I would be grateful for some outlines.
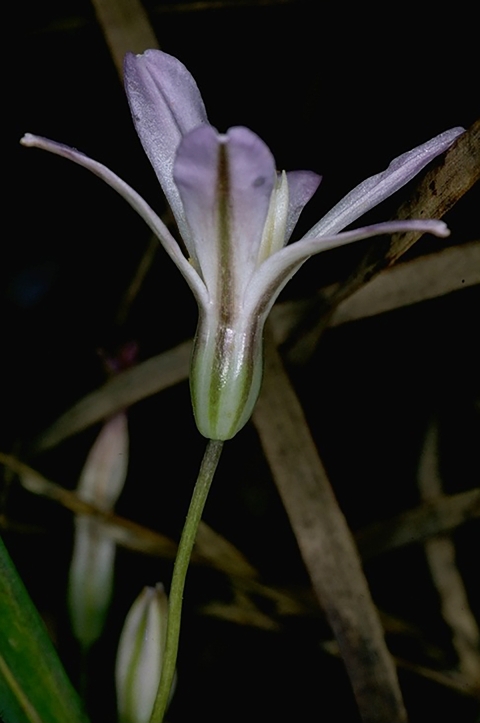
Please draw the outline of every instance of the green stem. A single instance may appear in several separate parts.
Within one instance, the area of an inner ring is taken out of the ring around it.
[[[181,620],[184,585],[194,543],[206,500],[216,470],[223,446],[223,441],[209,440],[207,445],[198,476],[180,541],[174,567],[169,599],[169,610],[166,639],[160,683],[151,717],[149,723],[162,723],[169,700],[171,688],[175,673]]]

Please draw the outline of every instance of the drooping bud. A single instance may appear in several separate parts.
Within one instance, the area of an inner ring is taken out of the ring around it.
[[[121,635],[117,654],[115,674],[119,723],[149,723],[155,700],[160,679],[165,642],[168,611],[168,601],[162,584],[157,583],[156,587],[145,587],[133,604],[127,615]]]
[[[74,634],[84,649],[88,649],[101,634],[112,595],[115,554],[115,543],[108,535],[102,522],[83,515],[78,515],[75,520],[75,534],[73,554],[70,568],[68,593],[70,614]],[[77,490],[79,497],[104,511],[111,511],[123,488],[127,474],[128,458],[128,431],[126,413],[120,412],[106,422],[91,449],[81,474]]]

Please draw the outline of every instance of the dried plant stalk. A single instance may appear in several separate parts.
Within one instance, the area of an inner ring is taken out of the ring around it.
[[[407,720],[394,664],[385,644],[383,630],[362,569],[358,553],[344,517],[338,505],[308,428],[301,405],[291,385],[274,344],[270,339],[267,345],[265,379],[261,395],[254,414],[254,420],[260,436],[262,445],[287,512],[314,589],[334,632],[350,678],[362,719],[366,723],[399,723]]]
[[[480,631],[469,605],[467,593],[460,573],[456,564],[455,546],[452,538],[447,535],[433,537],[425,541],[425,551],[432,578],[440,598],[442,614],[452,633],[452,641],[458,656],[460,671],[480,691]],[[443,497],[443,492],[439,469],[438,452],[438,427],[434,421],[427,431],[418,472],[418,484],[421,497],[427,502],[437,500]]]
[[[123,62],[126,52],[140,53],[149,48],[159,48],[158,42],[143,5],[139,0],[92,0],[98,22],[103,32],[119,76],[123,78]]]

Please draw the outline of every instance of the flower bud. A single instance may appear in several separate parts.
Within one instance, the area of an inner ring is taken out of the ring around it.
[[[75,533],[73,554],[70,568],[68,593],[70,614],[74,634],[85,649],[89,648],[101,634],[112,595],[115,554],[115,544],[108,535],[102,522],[84,515],[78,515],[75,520]],[[77,490],[79,497],[105,511],[111,511],[123,488],[127,473],[128,459],[128,432],[126,415],[122,411],[106,422],[91,449],[81,474]]]
[[[157,583],[155,588],[145,587],[133,604],[127,615],[121,635],[117,655],[115,672],[119,723],[149,723],[159,684],[165,645],[168,610],[168,601],[162,584]]]

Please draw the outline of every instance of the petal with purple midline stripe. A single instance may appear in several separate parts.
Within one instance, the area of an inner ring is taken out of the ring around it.
[[[217,295],[223,293],[217,284],[229,284],[228,294],[239,299],[255,268],[272,191],[276,177],[274,160],[267,146],[257,135],[243,127],[231,128],[226,135],[220,135],[210,126],[203,126],[192,131],[183,138],[178,151],[174,167],[174,179],[178,187],[192,235],[195,259],[208,290],[210,298],[220,300]]]

